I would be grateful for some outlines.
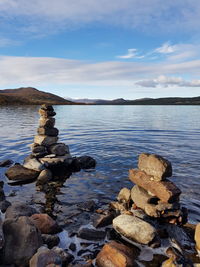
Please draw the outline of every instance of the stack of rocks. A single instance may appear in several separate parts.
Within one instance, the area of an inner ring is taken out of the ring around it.
[[[148,216],[156,218],[162,222],[171,223],[181,225],[187,223],[187,208],[180,208],[179,197],[181,193],[179,188],[173,183],[166,178],[172,176],[172,167],[170,162],[162,157],[158,155],[144,153],[139,156],[138,169],[131,169],[129,172],[129,177],[132,182],[136,184],[131,190],[131,198],[134,203],[134,208],[139,208],[143,210]]]
[[[32,151],[31,157],[34,158],[38,159],[40,163],[45,165],[47,167],[52,164],[57,164],[55,163],[63,162],[67,159],[68,159],[72,158],[69,152],[69,148],[66,144],[62,143],[58,143],[58,133],[59,133],[58,129],[54,127],[55,125],[55,120],[54,116],[56,115],[52,106],[46,105],[44,104],[39,110],[40,117],[39,122],[39,127],[37,131],[38,135],[36,135],[34,139],[34,143],[31,147]],[[23,166],[28,168],[26,161]]]
[[[17,163],[9,168],[5,173],[9,180],[15,181],[15,183],[31,181],[37,178],[38,182],[43,184],[55,177],[60,177],[64,179],[69,177],[72,172],[77,172],[83,169],[90,169],[96,167],[96,161],[92,157],[88,156],[72,157],[69,151],[69,148],[66,144],[58,142],[58,136],[59,132],[57,128],[55,128],[55,119],[54,117],[56,114],[52,106],[50,105],[43,104],[39,110],[40,117],[39,122],[39,126],[37,130],[37,134],[34,138],[34,142],[31,146],[32,153],[24,159],[23,165]]]

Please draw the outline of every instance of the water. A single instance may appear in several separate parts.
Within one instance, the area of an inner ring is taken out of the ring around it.
[[[60,131],[60,141],[69,145],[72,156],[89,155],[95,158],[98,164],[96,171],[75,173],[66,182],[58,199],[67,205],[71,205],[92,199],[108,202],[115,199],[117,194],[122,187],[126,186],[130,188],[132,184],[128,179],[128,170],[137,166],[137,161],[138,155],[142,152],[156,153],[162,155],[172,162],[173,168],[173,180],[182,191],[181,199],[181,203],[189,209],[189,216],[190,222],[195,223],[200,220],[200,166],[199,162],[200,154],[200,122],[199,118],[200,110],[200,106],[55,106],[56,115],[56,126]],[[38,126],[38,106],[13,107],[0,107],[0,147],[1,155],[0,160],[9,159],[22,163],[23,159],[31,152],[29,146],[32,142]],[[35,184],[30,184],[19,187],[12,187],[6,184],[5,188],[7,195],[16,190],[18,197],[30,201],[35,195]],[[5,168],[0,168],[0,178],[7,181],[4,175]]]

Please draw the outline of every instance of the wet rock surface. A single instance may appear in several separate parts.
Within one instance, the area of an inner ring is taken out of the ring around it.
[[[5,173],[9,180],[17,181],[15,180],[25,180],[36,179],[38,177],[39,173],[40,172],[30,169],[26,168],[19,164],[16,164],[8,169]]]
[[[16,203],[12,203],[12,205],[8,207],[5,214],[5,218],[8,219],[16,219],[20,217],[21,216],[32,216],[32,215],[37,213],[37,210],[34,208],[29,206],[22,202],[14,202]]]
[[[143,244],[147,244],[151,242],[154,238],[156,235],[156,230],[153,226],[146,222],[136,217],[129,215],[124,214],[117,217],[113,220],[113,226],[115,230],[123,235],[129,239]]]
[[[5,240],[5,244],[3,248],[3,260],[4,264],[15,264],[18,266],[27,266],[31,257],[37,250],[42,244],[42,240],[40,232],[36,228],[32,223],[29,218],[25,216],[22,216],[17,219],[6,219],[3,224],[3,231]]]

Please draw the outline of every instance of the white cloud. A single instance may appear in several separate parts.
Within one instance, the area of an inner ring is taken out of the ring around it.
[[[113,61],[107,62],[94,62],[71,60],[58,58],[32,57],[16,57],[0,56],[0,87],[12,87],[17,84],[20,86],[44,86],[54,85],[59,87],[63,85],[77,84],[86,85],[103,85],[107,86],[124,85],[134,85],[135,83],[144,87],[169,86],[170,85],[198,87],[200,86],[199,76],[200,60],[194,60],[186,62],[177,63],[167,62],[154,63],[122,62]],[[181,77],[186,73],[191,76],[191,81],[184,81]],[[159,77],[155,79],[152,77]],[[175,72],[177,76],[174,75]]]
[[[162,54],[167,54],[174,53],[176,50],[176,46],[169,45],[171,44],[168,42],[166,44],[165,42],[162,46],[155,49],[154,52]]]
[[[37,0],[33,1],[21,0],[1,0],[0,3],[1,24],[5,24],[10,25],[10,29],[15,28],[22,32],[28,32],[38,34],[47,34],[61,30],[71,29],[73,27],[82,27],[86,24],[95,22],[96,23],[118,25],[125,27],[139,29],[140,31],[153,32],[157,33],[160,31],[167,33],[171,32],[176,33],[177,31],[190,33],[199,31],[200,23],[200,5],[199,0],[168,0],[163,2],[163,0],[124,0],[123,2],[120,0],[78,0],[74,1],[68,0]]]
[[[137,56],[137,49],[128,49],[128,53],[125,55],[117,56],[117,58],[125,59],[136,58]]]
[[[174,86],[179,87],[199,87],[200,89],[200,79],[198,80],[193,80],[189,81],[185,80],[181,77],[168,77],[164,75],[162,75],[154,79],[150,80],[143,80],[136,82],[136,85],[139,85],[143,87],[154,87],[154,88],[159,86],[164,87]]]

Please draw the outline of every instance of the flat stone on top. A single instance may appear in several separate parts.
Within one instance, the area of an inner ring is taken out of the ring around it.
[[[153,154],[144,153],[140,154],[138,162],[138,169],[139,169],[149,175],[153,176],[153,179],[157,181],[163,180],[167,177],[171,177],[172,175],[172,167],[170,162],[164,158],[158,155],[154,154]]]

